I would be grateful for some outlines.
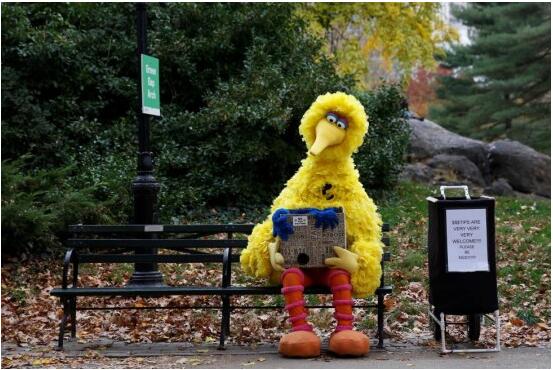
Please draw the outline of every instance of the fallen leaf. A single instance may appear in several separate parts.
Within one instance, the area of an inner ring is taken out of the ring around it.
[[[39,366],[48,365],[53,363],[56,362],[55,359],[51,358],[43,358],[41,359],[36,359],[32,361],[32,365],[35,366]]]
[[[202,362],[202,361],[198,359],[193,359],[191,360],[190,361],[190,365],[193,366],[197,366],[203,363]]]
[[[397,316],[397,320],[400,322],[405,322],[407,319],[408,321],[409,315],[404,312],[402,312]]]
[[[523,319],[522,321],[520,318],[514,317],[509,320],[513,325],[517,326],[521,327],[520,326],[524,325]]]
[[[394,298],[389,297],[385,297],[384,302],[385,309],[386,311],[390,311],[394,309],[397,303],[397,300]]]

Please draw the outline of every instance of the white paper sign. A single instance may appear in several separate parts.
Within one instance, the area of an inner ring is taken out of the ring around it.
[[[308,217],[306,216],[293,216],[293,226],[308,226]]]
[[[487,240],[486,209],[448,209],[446,212],[446,233],[448,265],[448,272],[464,272],[489,271]]]

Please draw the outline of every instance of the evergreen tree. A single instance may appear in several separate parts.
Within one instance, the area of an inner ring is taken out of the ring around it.
[[[506,137],[523,142],[545,152],[550,152],[550,65],[551,61],[550,20],[550,3],[518,3],[484,4],[472,3],[464,7],[454,8],[454,15],[471,29],[473,36],[470,45],[454,47],[448,54],[445,61],[453,70],[452,75],[440,78],[440,85],[437,92],[438,101],[431,111],[431,117],[445,126],[459,133],[480,139],[489,140]]]

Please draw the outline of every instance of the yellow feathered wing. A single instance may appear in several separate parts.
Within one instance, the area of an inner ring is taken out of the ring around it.
[[[242,269],[249,275],[259,278],[266,278],[270,276],[273,270],[270,263],[268,247],[269,243],[274,240],[272,233],[272,221],[268,219],[262,223],[256,225],[248,238],[248,245],[246,249],[242,251],[240,258]]]

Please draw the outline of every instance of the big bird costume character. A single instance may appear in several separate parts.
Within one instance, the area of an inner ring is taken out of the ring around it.
[[[320,355],[321,342],[308,323],[303,292],[305,287],[315,284],[329,286],[333,296],[337,325],[329,340],[329,350],[341,356],[361,356],[369,352],[369,338],[362,333],[353,330],[352,296],[366,296],[373,293],[379,284],[381,273],[380,263],[382,254],[381,235],[381,219],[373,202],[368,196],[359,180],[359,175],[351,156],[361,145],[368,128],[367,116],[361,103],[353,96],[340,92],[320,95],[303,116],[299,129],[309,151],[300,168],[273,203],[270,216],[262,223],[255,226],[248,240],[248,245],[241,255],[241,264],[246,273],[259,278],[269,278],[274,281],[280,280],[285,301],[285,309],[289,312],[292,331],[281,338],[278,351],[285,357],[314,357]],[[283,209],[327,209],[331,207],[343,207],[346,219],[348,249],[333,247],[337,256],[325,259],[325,268],[283,268],[283,256],[279,252],[279,238],[273,229],[273,217],[276,211]]]

